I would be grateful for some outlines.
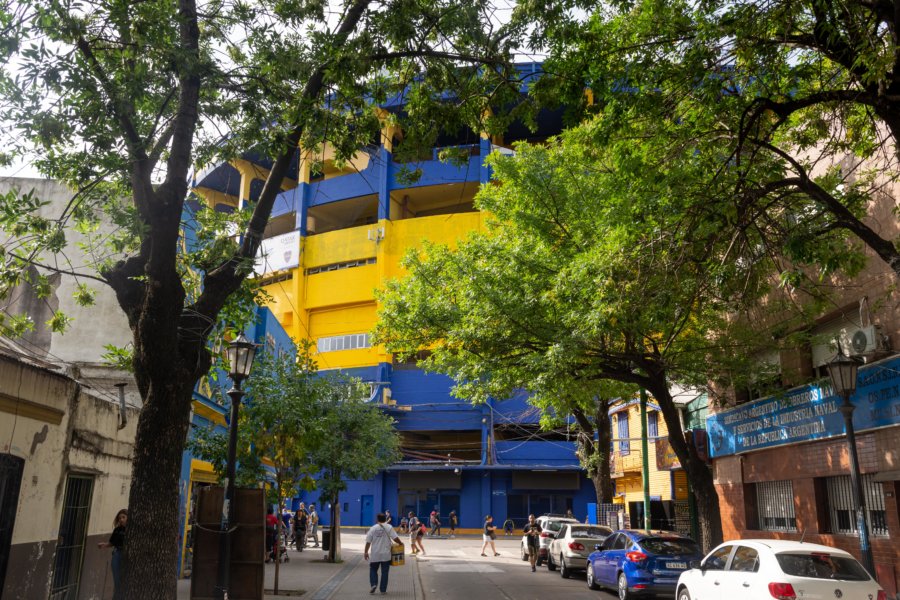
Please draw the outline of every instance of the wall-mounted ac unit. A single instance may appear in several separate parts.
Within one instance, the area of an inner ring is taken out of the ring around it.
[[[848,328],[842,337],[845,352],[851,355],[867,354],[887,349],[885,347],[885,337],[880,327],[873,325],[857,328]]]

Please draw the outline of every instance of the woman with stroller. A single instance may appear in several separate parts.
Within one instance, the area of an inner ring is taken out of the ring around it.
[[[270,505],[267,509],[267,513],[265,521],[266,525],[266,551],[265,562],[268,563],[276,558],[275,547],[277,534],[278,520],[274,513],[274,510]]]

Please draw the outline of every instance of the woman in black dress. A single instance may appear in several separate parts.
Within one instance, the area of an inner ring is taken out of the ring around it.
[[[120,598],[120,578],[122,558],[122,553],[124,544],[128,513],[127,509],[121,509],[116,515],[114,522],[114,529],[108,541],[98,543],[99,548],[113,548],[111,563],[111,568],[113,576],[114,590],[114,599]]]

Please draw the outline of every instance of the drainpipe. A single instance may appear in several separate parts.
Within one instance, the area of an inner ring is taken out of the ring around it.
[[[125,388],[128,383],[118,383],[114,386],[118,388],[119,404],[119,422],[118,430],[120,430],[127,426],[127,416],[125,398]]]
[[[650,507],[650,489],[649,468],[648,429],[647,406],[648,398],[646,390],[641,387],[640,392],[641,437],[642,449],[642,468],[644,515],[644,529],[651,530]]]

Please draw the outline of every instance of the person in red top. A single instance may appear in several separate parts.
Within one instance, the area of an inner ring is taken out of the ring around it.
[[[273,508],[270,506],[267,510],[266,521],[266,557],[265,562],[267,563],[275,558],[274,549],[277,531],[278,518],[275,516]]]

